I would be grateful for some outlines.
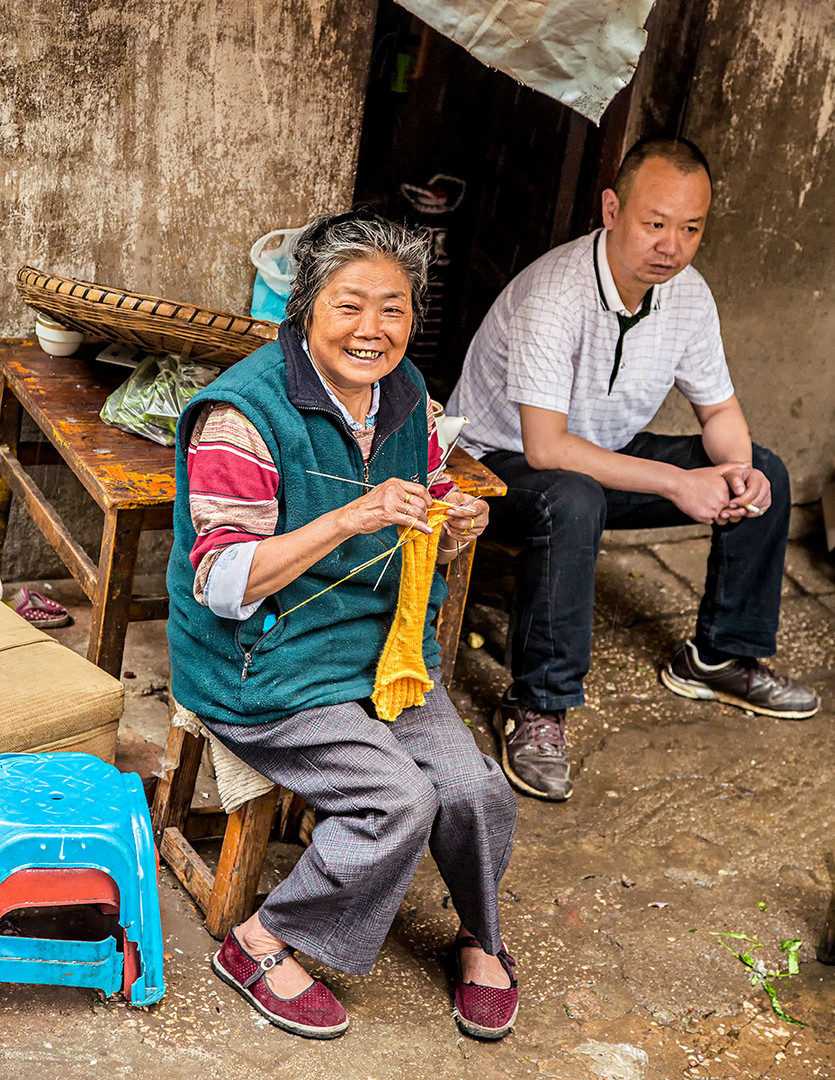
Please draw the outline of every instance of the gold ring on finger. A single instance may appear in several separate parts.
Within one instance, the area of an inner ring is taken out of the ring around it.
[[[411,493],[407,491],[404,497],[404,500],[407,505],[410,503],[411,495]]]
[[[475,517],[471,517],[471,524],[468,530],[466,531],[472,531],[472,529],[474,529],[476,521]]]

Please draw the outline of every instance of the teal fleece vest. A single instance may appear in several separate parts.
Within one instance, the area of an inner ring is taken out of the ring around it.
[[[323,388],[289,324],[284,323],[277,343],[264,346],[223,373],[215,382],[195,396],[181,418],[177,433],[175,536],[167,577],[170,605],[168,627],[173,695],[181,705],[208,719],[246,725],[270,722],[312,707],[368,698],[373,690],[376,667],[397,606],[401,561],[397,551],[378,589],[373,589],[385,559],[276,622],[265,634],[265,618],[288,610],[342,578],[351,570],[396,544],[396,526],[348,539],[284,589],[266,600],[246,622],[220,618],[193,598],[194,571],[188,558],[196,537],[190,514],[186,460],[189,437],[201,408],[208,400],[233,403],[256,425],[270,451],[280,476],[277,534],[288,532],[357,497],[360,488],[309,474],[323,472],[373,484],[394,476],[426,483],[428,448],[425,389],[421,375],[406,358],[381,383],[380,410],[366,478],[359,446]],[[424,632],[423,653],[428,668],[439,664],[440,653],[431,624],[447,592],[442,576],[435,573]]]

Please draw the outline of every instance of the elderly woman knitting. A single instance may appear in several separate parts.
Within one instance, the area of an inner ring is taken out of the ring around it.
[[[424,241],[372,214],[356,212],[318,220],[301,236],[296,249],[297,279],[277,341],[243,359],[192,400],[179,425],[175,541],[169,568],[172,693],[234,754],[261,773],[300,794],[317,813],[312,840],[297,864],[252,917],[231,931],[213,961],[214,971],[272,1023],[292,1033],[319,1038],[338,1037],[349,1025],[345,1010],[323,983],[312,978],[294,957],[296,949],[345,973],[369,973],[428,843],[461,922],[456,941],[455,1016],[464,1033],[496,1040],[511,1030],[519,1000],[513,965],[500,936],[496,891],[510,857],[516,817],[516,802],[497,764],[481,754],[441,685],[438,648],[431,625],[446,589],[434,565],[448,562],[487,525],[487,504],[468,500],[437,475],[441,455],[424,380],[403,354],[426,295],[427,257]]]

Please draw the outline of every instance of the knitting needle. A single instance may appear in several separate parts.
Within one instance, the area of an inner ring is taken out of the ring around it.
[[[392,554],[397,548],[413,541],[417,537],[411,537],[405,540],[405,534],[399,540],[391,552],[386,551],[362,564],[354,568],[343,578],[339,581],[335,582],[288,610],[283,612],[277,619],[280,620],[339,585],[362,570]]]
[[[350,479],[311,470],[306,470],[307,473],[311,475],[327,478],[341,481],[345,483],[352,484],[366,488],[371,487],[368,484]]]
[[[303,601],[294,607],[282,613],[278,618],[279,620],[294,612],[301,607],[334,588],[359,572],[389,556],[389,561],[397,548],[413,541],[416,537],[408,537],[406,532],[398,540],[397,544],[389,551],[385,551],[353,569],[342,579],[328,586],[324,589]],[[465,507],[470,503],[478,500],[479,496],[475,496],[460,506]],[[415,518],[408,528],[411,529],[417,518]],[[338,480],[343,478],[334,477]]]
[[[310,470],[305,470],[308,474],[332,479],[366,488],[379,486],[377,485],[369,485],[365,483],[346,478],[341,477],[331,474],[327,474]],[[462,508],[479,499],[481,496],[475,496],[463,504],[452,504],[441,499],[435,500],[440,504],[445,506]],[[442,469],[446,460],[446,456],[442,462],[427,481],[427,488],[433,483],[436,477]]]
[[[417,537],[413,536],[406,539],[401,537],[392,549],[388,549],[384,551],[379,555],[352,569],[349,573],[353,574],[370,566],[388,556],[399,547],[411,542]]]
[[[376,591],[376,589],[380,583],[397,549],[397,544],[392,550],[387,561],[386,561],[374,586],[372,591]],[[401,542],[404,540],[413,527],[417,520],[416,516],[407,529],[400,538]]]
[[[277,621],[279,621],[308,603],[316,599],[346,581],[360,571],[386,557],[390,552],[384,551],[379,555],[352,570],[344,577],[338,581],[333,583],[295,606],[279,615]],[[402,546],[402,542],[395,546]]]
[[[443,469],[452,451],[457,443],[460,436],[460,431],[451,442],[442,457],[441,461],[427,482],[427,488],[431,486],[435,481],[437,477]]]
[[[445,465],[452,451],[456,445],[460,437],[460,431],[448,446],[446,451],[443,455],[441,461],[431,476],[427,481],[427,488],[433,484]],[[309,470],[305,470],[308,474],[332,479],[365,487],[370,486],[364,483],[330,474]]]
[[[361,486],[368,489],[372,489],[379,485],[371,485],[350,479],[311,470],[305,470],[308,474],[325,478],[329,478],[350,484]],[[427,482],[427,489],[434,481],[434,477],[444,465],[441,465]],[[436,500],[446,506],[452,506],[456,504],[447,503],[442,500]]]
[[[386,562],[373,588],[375,592],[397,549],[404,541],[418,519],[414,518],[407,530],[392,549]],[[339,476],[311,470],[306,470],[307,474],[331,479],[368,488],[368,484]],[[427,482],[427,489],[433,483],[442,470],[449,456],[457,441],[457,437],[449,446],[440,463]],[[463,508],[478,500],[480,496],[476,496],[461,504],[452,504],[442,500],[436,500],[443,506]],[[379,560],[380,556],[353,569],[352,574],[370,565]]]
[[[353,574],[370,566],[379,561],[387,556],[391,556],[398,548],[410,543],[418,537],[406,535],[416,520],[416,517],[410,525],[408,530],[400,537],[394,547],[385,551],[381,554],[352,569],[349,573]],[[474,498],[468,502],[476,501]],[[454,504],[444,504],[448,506]],[[461,505],[466,506],[468,503]]]

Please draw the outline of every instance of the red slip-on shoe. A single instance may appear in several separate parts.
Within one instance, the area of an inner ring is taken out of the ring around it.
[[[294,953],[294,949],[286,948],[259,961],[250,956],[237,940],[233,927],[212,960],[213,970],[220,978],[245,998],[250,1004],[273,1024],[291,1033],[310,1038],[329,1039],[338,1037],[346,1030],[349,1022],[345,1010],[327,987],[318,979],[298,996],[290,999],[280,998],[270,990],[265,977],[267,972]]]
[[[510,978],[510,988],[497,988],[463,981],[460,953],[463,947],[482,947],[474,937],[464,937],[455,941],[455,955],[457,974],[455,985],[455,1004],[453,1015],[460,1029],[467,1035],[486,1040],[496,1040],[504,1038],[511,1030],[518,1012],[518,985],[514,975],[515,962],[502,945],[497,957]]]
[[[10,600],[10,605],[15,612],[36,627],[46,629],[63,627],[69,623],[69,613],[63,605],[43,595],[24,586]]]

